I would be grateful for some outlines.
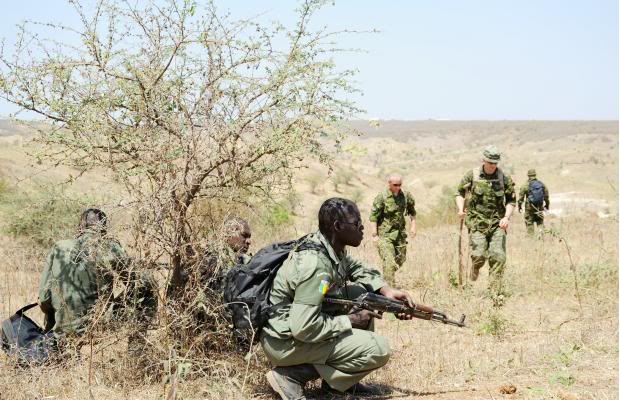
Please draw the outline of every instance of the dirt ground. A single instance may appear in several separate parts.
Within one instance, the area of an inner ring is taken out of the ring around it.
[[[403,174],[405,189],[413,192],[419,214],[418,236],[409,242],[407,262],[397,274],[397,284],[411,292],[416,301],[436,307],[456,318],[465,313],[467,328],[459,328],[418,320],[406,322],[387,316],[376,324],[377,332],[388,337],[393,354],[387,366],[369,375],[365,381],[384,386],[388,392],[383,398],[443,400],[470,399],[516,399],[605,400],[618,398],[618,123],[561,121],[557,122],[408,122],[388,121],[375,128],[359,123],[366,135],[348,140],[332,174],[310,160],[295,182],[295,206],[283,201],[291,209],[292,221],[280,232],[269,232],[255,222],[253,252],[274,239],[294,236],[316,228],[315,215],[322,200],[335,195],[357,200],[365,221],[374,196],[383,188],[386,173],[397,172]],[[539,237],[528,237],[520,214],[514,215],[507,240],[508,260],[505,281],[509,294],[503,307],[494,309],[485,294],[487,280],[485,267],[479,280],[463,290],[452,285],[458,266],[458,226],[439,213],[447,194],[465,172],[478,165],[482,146],[494,142],[505,153],[501,166],[517,181],[517,188],[527,180],[526,171],[534,167],[551,192],[551,209],[544,222],[549,231]],[[262,376],[267,367],[259,349],[246,365],[242,355],[222,357],[209,376],[189,381],[137,383],[126,379],[132,369],[123,369],[115,350],[102,349],[95,363],[89,363],[87,353],[82,360],[65,368],[41,368],[29,371],[14,370],[4,356],[0,355],[0,399],[166,399],[174,385],[178,399],[227,399],[244,398],[275,399]],[[0,310],[4,319],[23,304],[36,300],[39,273],[47,251],[26,238],[0,234]],[[36,188],[40,182],[62,182],[62,169],[47,169],[41,173],[24,153],[28,145],[14,139],[0,144],[0,175],[21,187]],[[380,268],[378,253],[368,237],[352,254]],[[102,174],[99,181],[77,182],[72,190],[95,192],[106,179]],[[308,391],[309,398],[352,398],[356,396],[335,397],[318,391],[316,382]],[[335,186],[334,175],[351,169],[349,180]],[[123,196],[112,193],[111,205]]]

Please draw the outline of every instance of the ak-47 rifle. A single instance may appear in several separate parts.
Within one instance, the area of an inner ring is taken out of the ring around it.
[[[418,319],[437,321],[446,324],[461,327],[465,327],[464,321],[465,317],[464,313],[458,321],[450,319],[445,313],[435,310],[431,307],[415,303],[413,307],[408,306],[405,302],[388,298],[378,294],[369,292],[361,295],[353,300],[342,299],[330,297],[324,297],[323,302],[331,304],[337,304],[349,307],[356,307],[376,312],[387,312],[395,314],[406,314]]]

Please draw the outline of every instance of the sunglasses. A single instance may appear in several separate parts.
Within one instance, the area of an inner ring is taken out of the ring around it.
[[[399,187],[403,185],[399,183],[400,184],[391,183],[392,187],[393,186]]]
[[[356,222],[338,221],[342,224],[353,226],[359,230],[361,230],[364,226],[361,220]]]

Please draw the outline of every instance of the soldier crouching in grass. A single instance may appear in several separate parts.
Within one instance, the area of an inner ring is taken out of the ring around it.
[[[373,317],[379,316],[371,311],[354,309],[348,312],[322,304],[325,296],[353,299],[366,291],[376,292],[392,299],[402,300],[412,305],[412,299],[407,292],[390,287],[383,279],[378,271],[350,257],[346,251],[346,246],[358,247],[363,239],[363,227],[359,210],[353,201],[340,198],[330,198],[323,203],[319,211],[319,231],[310,235],[306,239],[320,246],[321,250],[311,249],[293,252],[277,272],[270,296],[270,304],[280,305],[261,332],[261,343],[267,357],[275,367],[267,375],[268,383],[284,399],[305,399],[303,389],[306,382],[322,377],[324,389],[361,394],[379,394],[379,388],[359,383],[364,376],[386,364],[390,356],[389,344],[385,338],[373,332]],[[401,319],[411,318],[400,314]]]

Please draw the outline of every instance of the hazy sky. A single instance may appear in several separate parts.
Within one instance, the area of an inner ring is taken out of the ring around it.
[[[344,28],[362,30],[379,29],[381,33],[350,36],[342,39],[343,46],[364,48],[367,52],[342,54],[336,59],[343,68],[358,67],[357,83],[364,93],[358,100],[360,106],[368,111],[366,116],[387,119],[618,119],[618,3],[614,0],[405,0],[398,1],[337,0],[335,6],[329,6],[318,14],[315,23],[328,26],[336,30]],[[61,0],[24,0],[4,4],[0,36],[10,39],[16,33],[15,24],[25,19],[72,22],[76,19],[68,2]],[[280,0],[230,0],[216,2],[220,8],[228,8],[233,16],[246,17],[265,11],[263,18],[291,23],[296,2]],[[0,116],[13,111],[6,103],[0,101]]]

